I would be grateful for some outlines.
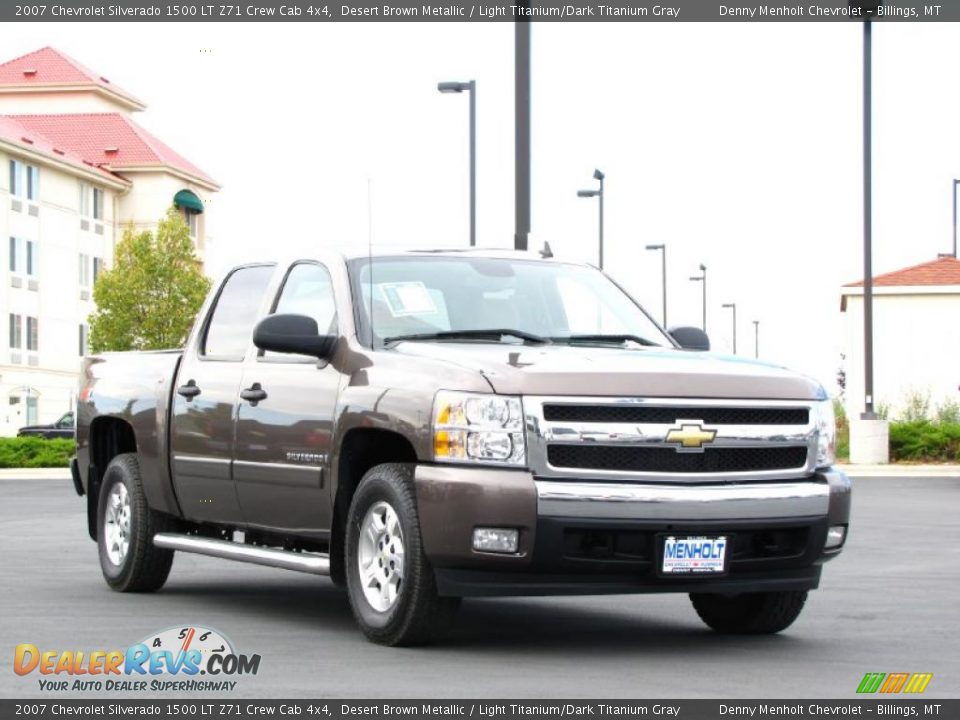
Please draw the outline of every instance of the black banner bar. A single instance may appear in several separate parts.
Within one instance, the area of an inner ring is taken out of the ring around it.
[[[303,0],[249,0],[218,2],[183,0],[176,2],[141,0],[62,0],[55,2],[0,2],[0,21],[81,22],[112,21],[213,22],[263,21],[272,22],[453,21],[458,22],[514,22],[519,20],[557,22],[603,21],[610,22],[772,22],[787,21],[820,22],[861,20],[859,8],[851,8],[846,0],[810,2],[796,1],[765,3],[707,0],[666,0],[660,3],[643,0],[576,0],[489,2],[390,0],[307,1]],[[960,3],[951,0],[940,5],[935,2],[885,2],[874,20],[908,22],[960,21]]]
[[[888,699],[816,700],[477,700],[391,700],[365,701],[333,699],[249,700],[222,698],[163,700],[78,700],[72,699],[0,700],[0,718],[86,718],[93,717],[116,718],[128,717],[191,720],[246,720],[265,717],[338,719],[363,717],[384,720],[454,718],[489,720],[524,718],[648,718],[652,720],[767,720],[771,718],[803,718],[807,720],[831,720],[837,718],[911,718],[952,720],[960,716],[960,699],[904,699],[900,696],[892,696]]]

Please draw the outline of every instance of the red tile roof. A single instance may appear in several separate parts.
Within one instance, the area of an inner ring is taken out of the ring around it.
[[[100,174],[113,180],[122,182],[124,181],[105,169],[88,162],[84,162],[84,158],[76,152],[62,145],[58,145],[42,135],[35,133],[15,119],[8,116],[0,116],[0,139],[23,148],[82,169]]]
[[[31,132],[44,136],[60,147],[67,148],[77,153],[85,160],[114,171],[122,172],[124,167],[163,166],[178,170],[212,185],[217,185],[207,174],[135,123],[123,113],[85,113],[81,114],[54,114],[5,116],[20,123]]]
[[[120,96],[130,103],[140,108],[144,107],[143,103],[134,96],[60,51],[50,47],[45,47],[38,50],[6,62],[0,65],[0,89],[4,86],[16,86],[20,87],[49,85],[54,86],[82,86],[98,88]]]
[[[960,260],[951,256],[939,258],[935,260],[874,277],[874,286],[909,286],[960,285]],[[863,287],[863,280],[852,283],[848,283],[845,287]]]

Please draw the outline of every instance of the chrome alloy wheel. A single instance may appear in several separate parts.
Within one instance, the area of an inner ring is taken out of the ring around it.
[[[125,485],[121,482],[117,482],[111,490],[105,507],[103,529],[105,543],[107,555],[111,563],[117,566],[122,565],[128,553],[131,533],[131,511],[129,494]]]
[[[361,583],[365,598],[371,607],[378,612],[386,612],[394,606],[400,594],[403,579],[404,561],[403,535],[397,512],[386,502],[380,501],[375,503],[368,509],[361,525],[357,556]]]

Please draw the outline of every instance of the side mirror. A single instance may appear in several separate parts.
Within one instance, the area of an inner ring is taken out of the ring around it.
[[[710,342],[706,333],[701,328],[687,326],[670,328],[669,333],[674,339],[683,349],[695,351],[710,351]]]
[[[317,322],[312,317],[296,314],[277,314],[268,316],[259,322],[254,329],[253,340],[255,346],[262,350],[283,353],[305,355],[325,359],[331,354],[337,338],[319,334]]]

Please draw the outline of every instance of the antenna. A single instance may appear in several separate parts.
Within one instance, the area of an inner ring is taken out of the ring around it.
[[[368,231],[368,269],[370,286],[369,295],[369,314],[370,334],[371,350],[374,350],[374,296],[373,273],[373,253],[372,249],[373,239],[372,208],[372,180],[369,176],[367,179]]]

